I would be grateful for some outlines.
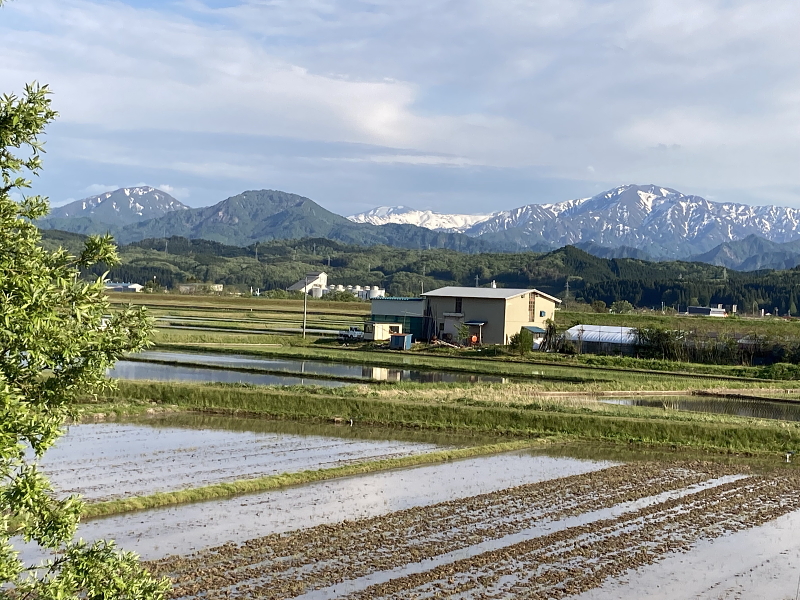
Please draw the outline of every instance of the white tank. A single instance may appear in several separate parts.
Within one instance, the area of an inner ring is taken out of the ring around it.
[[[321,287],[313,287],[311,290],[311,294],[313,298],[321,298],[323,294],[323,288]]]
[[[373,289],[369,290],[369,296],[368,294],[369,299],[373,299],[378,297],[382,297],[384,294],[384,290],[379,289],[376,285]]]

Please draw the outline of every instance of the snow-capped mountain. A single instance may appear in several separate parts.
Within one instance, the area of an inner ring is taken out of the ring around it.
[[[494,214],[471,215],[463,214],[446,214],[438,213],[428,210],[423,211],[401,206],[395,207],[378,207],[369,211],[346,217],[352,221],[358,223],[367,223],[375,225],[383,225],[391,223],[400,224],[410,224],[434,230],[460,233],[494,216]]]
[[[722,243],[742,239],[752,234],[774,242],[783,243],[800,238],[800,210],[794,208],[711,202],[699,196],[687,195],[673,189],[654,185],[624,185],[589,198],[581,198],[553,204],[531,204],[510,210],[497,212],[465,228],[457,221],[464,215],[441,215],[433,212],[437,229],[463,232],[506,247],[560,247],[568,244],[591,243],[610,248],[625,246],[640,249],[657,258],[678,258],[706,252]],[[390,215],[394,222],[412,222],[403,219],[415,219],[413,224],[433,228],[418,216],[425,212],[408,209],[379,208],[364,214]]]
[[[98,222],[119,226],[162,216],[170,212],[184,210],[189,208],[165,192],[149,186],[141,186],[120,189],[72,202],[66,205],[52,209],[48,218],[53,219],[86,217]]]

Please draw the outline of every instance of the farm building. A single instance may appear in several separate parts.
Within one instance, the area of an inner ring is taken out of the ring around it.
[[[104,287],[107,292],[141,292],[145,286],[137,283],[129,283],[125,282],[121,283],[117,282],[111,282],[105,281]]]
[[[564,332],[564,340],[573,344],[579,353],[606,354],[619,354],[632,355],[635,351],[638,338],[635,328],[618,326],[580,325],[576,325]]]
[[[426,311],[426,303],[424,298],[396,297],[374,297],[371,303],[371,314],[370,321],[376,325],[380,323],[397,324],[401,326],[400,332],[413,334],[414,340],[428,339],[425,333]]]
[[[687,314],[692,315],[719,317],[726,317],[728,316],[726,311],[720,303],[717,307],[709,307],[689,306],[687,310]]]
[[[287,291],[301,291],[315,298],[320,298],[324,295],[333,292],[347,292],[362,300],[370,300],[377,297],[385,296],[385,290],[377,286],[373,286],[347,285],[349,286],[328,284],[328,275],[324,272],[310,272],[303,278],[288,288]]]
[[[287,291],[302,291],[310,295],[315,288],[319,289],[319,295],[321,296],[323,289],[327,289],[328,285],[328,275],[324,272],[313,272],[305,274],[306,276],[288,288]]]
[[[559,299],[534,289],[488,288],[458,287],[450,286],[422,294],[427,303],[426,312],[433,326],[433,334],[444,340],[458,340],[463,326],[467,326],[470,337],[474,337],[478,343],[491,344],[507,344],[510,337],[519,332],[522,327],[536,327],[543,330],[547,320],[554,318],[556,306],[561,303]]]
[[[223,290],[223,284],[201,283],[181,283],[176,286],[180,294],[206,294],[221,293]]]
[[[402,324],[396,323],[381,322],[367,321],[364,326],[364,339],[368,341],[384,341],[389,340],[392,334],[398,334],[403,332]]]

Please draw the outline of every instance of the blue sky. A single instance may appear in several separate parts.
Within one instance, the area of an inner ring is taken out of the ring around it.
[[[721,201],[800,206],[800,4],[795,0],[738,1],[734,0],[403,0],[100,1],[82,0],[12,0],[0,10],[0,92],[18,92],[31,79],[49,83],[60,118],[48,129],[45,168],[34,187],[57,203],[143,182],[166,190],[191,206],[209,205],[246,189],[274,188],[305,195],[342,214],[396,204],[441,211],[482,213],[537,202],[550,202],[585,196],[625,183],[653,183]]]

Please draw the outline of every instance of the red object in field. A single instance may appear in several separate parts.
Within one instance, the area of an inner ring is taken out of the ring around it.
[[[478,341],[478,337],[475,335],[474,334],[471,338],[471,342],[474,344],[476,344]]]

